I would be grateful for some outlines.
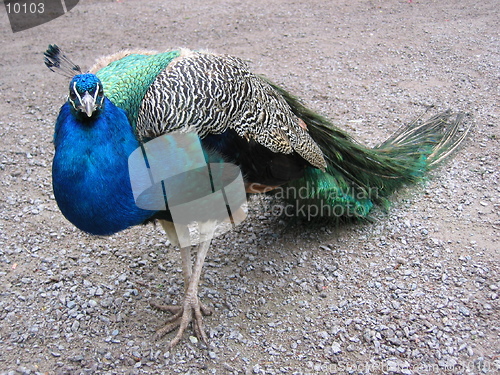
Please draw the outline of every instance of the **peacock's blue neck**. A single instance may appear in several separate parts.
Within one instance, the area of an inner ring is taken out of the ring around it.
[[[105,99],[103,109],[90,118],[76,115],[68,103],[63,105],[56,123],[54,139],[55,149],[52,172],[54,194],[58,205],[66,218],[81,230],[98,235],[109,235],[134,225],[140,224],[154,215],[155,211],[142,210],[136,206],[131,189],[128,167],[128,157],[139,145],[124,111],[113,105],[109,100]]]

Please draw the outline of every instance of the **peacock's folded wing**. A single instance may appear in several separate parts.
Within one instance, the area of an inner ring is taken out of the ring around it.
[[[210,134],[220,134],[229,129],[234,130],[240,137],[249,141],[254,141],[275,153],[286,154],[297,153],[312,165],[324,170],[326,166],[322,151],[309,135],[304,125],[293,112],[285,100],[264,80],[248,71],[245,63],[237,58],[206,53],[188,52],[171,62],[164,70],[160,72],[147,91],[141,104],[136,125],[136,130],[139,138],[150,139],[172,131],[195,132],[202,138]]]

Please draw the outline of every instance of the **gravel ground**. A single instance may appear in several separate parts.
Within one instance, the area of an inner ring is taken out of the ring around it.
[[[82,1],[69,14],[36,28],[13,34],[2,6],[0,72],[0,188],[0,374],[496,374],[500,373],[499,254],[499,55],[498,1],[411,1],[337,0],[224,2],[212,0],[161,1],[157,0]],[[49,43],[58,43],[81,67],[89,67],[96,57],[125,48],[169,49],[180,46],[208,49],[243,57],[254,70],[281,84],[362,141],[373,145],[424,111],[426,105],[469,112],[474,131],[458,155],[424,183],[396,193],[389,213],[376,211],[374,223],[336,227],[289,222],[271,213],[274,202],[258,197],[251,201],[249,218],[235,230],[215,239],[207,260],[200,293],[203,301],[213,306],[216,314],[204,320],[211,342],[207,349],[188,333],[174,350],[165,350],[170,337],[154,342],[151,336],[167,316],[149,307],[151,301],[176,302],[182,288],[179,256],[158,227],[152,225],[128,230],[108,238],[95,238],[77,231],[60,215],[51,191],[52,126],[66,95],[68,80],[45,69],[42,54]]]

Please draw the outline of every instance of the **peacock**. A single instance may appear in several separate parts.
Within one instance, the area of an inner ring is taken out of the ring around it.
[[[235,57],[208,52],[180,49],[163,52],[126,50],[98,59],[88,73],[84,73],[55,45],[50,45],[44,55],[47,67],[70,78],[68,101],[62,105],[55,124],[52,180],[55,199],[63,215],[80,230],[96,235],[110,235],[136,225],[159,221],[172,243],[180,247],[185,291],[183,301],[177,305],[153,305],[172,314],[165,324],[155,332],[158,338],[178,329],[169,346],[177,345],[190,323],[199,339],[208,342],[202,318],[213,311],[198,299],[198,286],[205,257],[218,222],[227,216],[211,209],[202,211],[196,219],[199,223],[200,240],[193,265],[187,222],[176,223],[170,205],[159,209],[138,204],[132,185],[129,159],[135,153],[168,134],[192,134],[199,143],[205,163],[212,166],[236,166],[242,177],[243,199],[237,200],[237,207],[244,204],[246,195],[263,193],[279,195],[300,215],[352,220],[368,219],[374,205],[385,205],[390,194],[402,186],[416,181],[455,151],[468,135],[469,127],[462,126],[464,114],[445,111],[425,120],[420,118],[404,127],[378,146],[371,148],[364,146],[325,118],[304,106],[300,100],[266,78],[251,72],[244,61]],[[167,174],[184,164],[194,164],[190,144],[178,146],[175,139],[167,139],[162,147],[173,152],[155,161]],[[159,194],[197,197],[199,184],[183,177],[164,184]],[[226,167],[211,169],[208,177],[213,184],[227,184]],[[301,194],[289,194],[300,189]]]

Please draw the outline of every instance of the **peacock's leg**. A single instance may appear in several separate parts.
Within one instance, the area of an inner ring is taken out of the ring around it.
[[[191,246],[180,248],[182,264],[182,269],[184,281],[185,289],[185,293],[187,292],[187,288],[189,284],[191,277],[192,273],[191,250]],[[172,313],[174,316],[168,320],[174,320],[179,317],[182,313],[182,306],[178,305],[160,305],[153,302],[152,301],[151,305],[156,308],[160,310]]]
[[[170,343],[170,348],[178,343],[190,322],[193,322],[193,326],[196,336],[205,342],[209,342],[203,327],[203,315],[210,315],[213,311],[200,302],[198,296],[198,287],[205,258],[216,226],[216,222],[206,222],[204,223],[199,223],[200,233],[200,242],[194,266],[192,266],[191,259],[190,246],[181,248],[183,274],[186,288],[183,303],[177,306],[164,306],[153,304],[153,306],[161,310],[170,312],[174,315],[166,321],[165,325],[156,332],[156,337],[159,338],[172,331],[178,328],[178,332],[174,338]]]

